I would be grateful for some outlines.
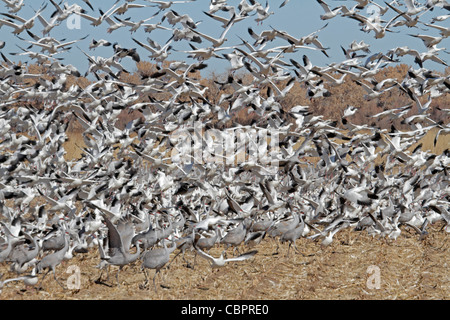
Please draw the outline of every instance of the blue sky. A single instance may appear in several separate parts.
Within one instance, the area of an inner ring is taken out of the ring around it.
[[[394,29],[401,33],[387,33],[384,39],[375,40],[373,32],[365,33],[361,31],[357,21],[339,16],[325,22],[318,17],[325,12],[315,0],[291,0],[284,8],[278,8],[283,0],[269,0],[270,10],[275,13],[258,26],[255,21],[256,15],[233,25],[227,35],[227,41],[224,46],[240,44],[239,36],[253,43],[254,41],[247,31],[250,26],[257,34],[272,27],[285,31],[298,38],[319,29],[328,23],[327,27],[319,33],[319,39],[328,50],[329,59],[319,51],[300,49],[297,53],[285,54],[285,62],[291,58],[301,62],[303,54],[307,54],[313,64],[321,66],[345,60],[340,46],[347,48],[353,40],[364,41],[371,45],[371,53],[386,52],[391,48],[402,46],[408,46],[421,52],[427,50],[421,40],[407,34],[427,34],[435,36],[439,35],[438,30],[431,28],[424,30],[402,27]],[[162,45],[172,36],[171,31],[157,30],[146,34],[142,28],[132,35],[126,26],[109,34],[105,31],[109,28],[106,22],[97,27],[91,26],[89,21],[81,19],[80,29],[69,30],[65,22],[51,31],[50,36],[68,41],[78,39],[84,36],[89,36],[71,47],[71,51],[57,56],[65,58],[63,63],[74,65],[82,73],[86,72],[89,63],[77,46],[93,56],[110,57],[113,53],[112,47],[98,48],[92,52],[88,48],[92,39],[105,39],[111,42],[117,42],[124,48],[137,48],[142,60],[148,60],[148,52],[134,43],[130,37],[134,37],[145,43],[148,36]],[[171,8],[180,14],[186,13],[196,21],[201,21],[196,30],[218,38],[222,32],[221,23],[210,18],[201,11],[209,11],[209,1],[198,0],[187,4],[174,4]],[[20,52],[16,44],[27,47],[28,43],[24,43],[12,35],[10,26],[2,26],[0,30],[1,39],[7,43],[2,52],[13,61],[26,60],[22,57],[9,56],[9,52]],[[92,12],[82,0],[67,0],[68,5],[76,3],[86,9],[88,15],[99,16],[97,8],[107,11],[114,2],[109,0],[91,0],[97,12]],[[147,18],[154,14],[158,8],[131,9],[119,18],[124,19],[129,17],[134,21]],[[208,66],[204,73],[212,72],[223,73],[229,65],[226,60],[212,58],[206,62]],[[37,10],[41,2],[25,0],[26,6],[17,14],[24,18],[30,18],[34,13],[32,7]],[[432,17],[445,14],[443,9],[435,9],[434,11],[425,13],[420,20],[428,22]],[[168,60],[182,60],[193,62],[185,53],[173,51]],[[333,8],[340,5],[354,6],[357,2],[349,0],[345,1],[329,0],[326,2]],[[173,42],[173,48],[178,51],[191,50],[185,41]],[[437,70],[444,70],[443,66],[431,61],[426,61],[424,67]],[[42,16],[49,20],[54,8],[50,1]],[[36,19],[35,25],[31,30],[34,34],[41,35],[42,24]],[[286,40],[277,40],[267,44],[266,48],[287,44]],[[135,67],[130,59],[123,62],[128,71],[135,71]],[[161,21],[164,11],[148,22],[155,23]],[[368,7],[359,12],[367,17],[374,7]],[[197,47],[207,47],[211,44],[205,39],[202,44],[192,43]],[[449,40],[445,39],[437,46],[448,48]],[[413,58],[408,55],[402,62],[413,64]],[[228,0],[229,5],[237,6],[241,0]],[[448,54],[442,51],[439,57],[448,62]],[[0,12],[8,12],[3,2],[0,5]],[[388,20],[394,15],[389,12],[382,18]],[[144,0],[137,0],[131,3],[150,4]],[[31,41],[32,39],[24,32],[20,36]],[[215,13],[226,17],[230,14],[224,12]],[[165,20],[162,25],[171,27]],[[41,49],[34,48],[30,50],[37,51]],[[376,1],[384,6],[383,1]],[[420,28],[427,28],[419,23]],[[126,1],[121,0],[119,5]]]

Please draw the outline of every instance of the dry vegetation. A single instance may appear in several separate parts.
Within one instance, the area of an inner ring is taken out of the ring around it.
[[[267,239],[255,248],[259,251],[252,260],[231,264],[213,271],[204,259],[197,257],[197,264],[194,270],[187,267],[180,255],[168,268],[163,270],[157,278],[158,291],[139,289],[145,277],[140,269],[139,262],[124,268],[119,276],[120,286],[116,286],[115,277],[117,267],[111,267],[110,279],[102,284],[96,283],[101,271],[95,268],[99,261],[99,255],[95,249],[88,254],[77,254],[69,264],[79,266],[81,273],[81,290],[63,290],[53,279],[50,273],[45,280],[41,290],[29,289],[25,290],[22,284],[10,283],[3,289],[2,299],[77,299],[92,300],[121,299],[206,300],[210,299],[221,300],[249,300],[339,299],[448,299],[450,292],[450,280],[448,273],[450,250],[447,233],[440,231],[442,223],[430,226],[428,238],[420,242],[414,231],[402,227],[402,234],[395,242],[367,235],[365,231],[359,232],[349,229],[339,232],[331,246],[322,248],[319,244],[304,238],[298,240],[298,247],[306,256],[291,253],[286,258],[287,244],[280,246],[279,254],[274,256],[276,245],[272,239]],[[372,266],[378,267],[380,274],[380,289],[371,288]],[[57,267],[57,275],[63,284],[71,274],[65,272],[70,265],[66,263]],[[187,252],[186,257],[191,263],[194,256],[192,252]],[[13,276],[3,266],[0,270],[7,276]],[[222,248],[216,247],[211,253],[220,254]],[[153,277],[153,271],[149,271],[149,278]],[[106,272],[102,277],[106,280]]]
[[[82,282],[80,291],[64,290],[48,275],[41,290],[25,289],[22,283],[9,283],[3,290],[1,299],[181,299],[403,299],[447,299],[450,295],[450,280],[448,272],[450,252],[447,234],[441,230],[442,224],[438,223],[429,227],[429,234],[425,240],[420,241],[414,231],[402,226],[402,234],[395,242],[382,239],[348,229],[337,234],[331,246],[323,248],[318,244],[305,238],[298,240],[297,245],[306,256],[291,253],[291,257],[286,257],[287,245],[282,245],[279,255],[274,256],[275,242],[267,239],[257,246],[258,253],[252,260],[229,265],[217,271],[212,271],[204,260],[198,257],[195,270],[187,268],[180,255],[157,279],[158,284],[165,284],[156,293],[152,290],[142,290],[139,286],[144,279],[139,263],[125,267],[120,274],[120,286],[115,286],[115,267],[111,268],[110,280],[103,283],[95,283],[100,273],[95,267],[100,260],[96,249],[87,254],[77,254],[70,264],[80,267]],[[287,110],[296,105],[310,105],[313,112],[322,115],[327,119],[341,119],[343,110],[350,104],[362,108],[350,121],[357,124],[366,123],[371,124],[367,117],[389,108],[399,107],[411,103],[411,98],[397,90],[392,90],[381,98],[371,101],[363,101],[363,90],[348,78],[342,86],[328,88],[333,93],[330,98],[310,100],[306,97],[305,88],[297,84],[283,100],[282,105]],[[68,138],[65,144],[67,160],[82,157],[83,140],[82,130],[75,119],[69,127]],[[431,131],[423,140],[423,149],[439,154],[450,146],[450,138],[447,134],[441,136],[436,147],[433,142],[436,131]],[[448,108],[450,101],[448,94],[434,100],[430,108],[431,117],[438,122],[449,122],[436,107]],[[139,84],[142,75],[149,75],[156,70],[150,63],[140,63],[135,75],[123,75],[125,82]],[[385,68],[377,77],[402,79],[408,67],[404,65]],[[379,266],[381,281],[379,289],[371,289],[367,286],[369,266]],[[213,82],[222,76],[213,75],[211,79],[203,79],[204,84],[217,89],[209,92],[209,101],[217,101],[221,93]],[[117,124],[121,126],[139,116],[139,112],[129,113],[124,109]],[[246,108],[239,113],[237,120],[242,123],[249,123],[253,118]],[[58,266],[57,275],[63,282],[71,275],[66,272],[68,264]],[[0,272],[7,278],[16,276],[8,271],[7,265],[1,265]],[[382,128],[389,128],[392,123],[385,122],[375,124]],[[88,80],[76,80],[81,88],[87,85]],[[188,252],[185,257],[192,261],[194,253]],[[212,254],[220,254],[221,248],[212,249]],[[393,124],[401,130],[402,126],[398,121]],[[65,86],[70,87],[72,83],[72,78]],[[37,69],[33,72],[43,72]]]

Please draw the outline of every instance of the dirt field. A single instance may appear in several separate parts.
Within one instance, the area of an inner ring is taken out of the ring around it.
[[[338,233],[330,246],[322,248],[320,244],[304,238],[297,240],[297,246],[306,256],[292,252],[286,257],[288,244],[280,245],[279,255],[273,255],[277,244],[271,239],[266,239],[255,248],[259,252],[250,260],[230,264],[220,269],[212,270],[204,259],[198,257],[195,269],[187,268],[180,255],[168,268],[163,270],[156,279],[157,287],[156,294],[150,280],[150,289],[141,289],[144,278],[138,262],[123,269],[119,274],[120,286],[116,285],[115,277],[117,268],[112,266],[109,278],[106,282],[106,271],[103,275],[104,284],[96,283],[100,273],[96,266],[100,260],[96,249],[87,254],[79,254],[72,260],[57,267],[57,276],[63,284],[67,284],[71,273],[66,273],[70,266],[78,266],[81,273],[81,286],[79,290],[64,290],[56,283],[51,273],[46,277],[40,290],[32,289],[25,290],[21,282],[9,283],[4,287],[0,298],[10,300],[46,299],[68,300],[72,299],[91,300],[131,299],[188,300],[236,300],[247,299],[251,300],[348,299],[447,299],[450,295],[450,277],[448,271],[450,260],[449,235],[441,230],[443,223],[437,223],[430,227],[428,237],[422,241],[418,241],[418,235],[408,228],[402,227],[402,233],[396,241],[375,238],[363,232],[358,232],[348,229]],[[3,279],[14,277],[3,264],[0,269],[5,274]],[[220,254],[222,248],[218,247],[211,251],[212,255]],[[194,256],[193,252],[187,252],[186,257],[191,263]],[[153,278],[154,270],[148,270],[149,278]]]

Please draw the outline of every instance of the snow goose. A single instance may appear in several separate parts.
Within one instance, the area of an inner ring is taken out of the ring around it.
[[[236,257],[225,259],[224,256],[224,251],[218,259],[206,253],[197,247],[196,247],[194,242],[194,248],[199,255],[203,258],[209,261],[210,263],[211,268],[217,268],[224,267],[227,263],[232,262],[243,261],[252,258],[258,251],[256,250],[250,251],[240,255]]]
[[[320,19],[325,20],[331,19],[337,16],[342,9],[342,6],[337,7],[333,9],[329,9],[331,8],[325,2],[321,0],[317,0],[317,1],[322,7],[325,12],[324,14],[320,15]]]

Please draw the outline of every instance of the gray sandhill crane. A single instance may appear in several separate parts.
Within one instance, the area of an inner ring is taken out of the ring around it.
[[[293,245],[295,250],[305,256],[304,254],[297,249],[296,244],[296,240],[300,238],[302,235],[304,231],[305,226],[305,222],[300,214],[298,214],[300,221],[296,227],[287,231],[281,235],[280,240],[281,244],[289,240],[289,244],[288,251],[286,255],[287,256],[289,256],[289,252],[291,245]]]
[[[22,237],[19,238],[14,236],[10,230],[10,229],[4,222],[0,222],[1,226],[2,225],[7,238],[6,240],[7,244],[5,248],[0,251],[0,263],[5,261],[9,256],[14,247],[16,246]]]
[[[58,225],[43,238],[42,249],[43,251],[60,250],[64,247],[65,243],[65,230],[64,226],[60,225]]]
[[[9,260],[12,262],[11,269],[15,269],[16,271],[20,270],[27,264],[37,257],[40,251],[42,244],[42,240],[35,237],[30,237],[32,236],[24,232],[24,237],[30,241],[31,245],[27,245],[30,249],[23,246],[17,246],[11,253]]]
[[[189,268],[193,268],[193,265],[190,264],[185,257],[185,253],[188,249],[192,251],[193,247],[193,242],[194,240],[191,235],[189,235],[178,239],[175,243],[176,243],[177,248],[180,251],[176,254],[171,263],[175,260],[178,255],[182,253],[182,257],[183,259],[186,263],[186,267]]]
[[[249,231],[246,236],[246,239],[244,240],[244,244],[251,247],[256,245],[260,243],[265,237],[268,230],[274,225],[275,221],[272,219],[268,220],[264,220],[254,221],[249,229]]]
[[[157,243],[159,239],[157,230],[152,227],[152,225],[150,225],[148,229],[145,231],[141,232],[133,237],[132,242],[134,244],[135,244],[139,241],[143,244],[144,250],[146,250],[151,247],[152,247]]]
[[[271,227],[267,230],[267,233],[270,237],[275,238],[279,236],[280,237],[287,232],[297,227],[299,223],[299,215],[292,213],[292,220],[284,221],[280,221],[276,223]],[[279,246],[278,241],[276,251],[274,255],[278,254]]]
[[[156,293],[157,291],[155,280],[157,275],[164,266],[168,263],[170,259],[170,255],[177,247],[174,241],[172,241],[172,246],[168,248],[163,240],[163,248],[158,248],[146,251],[142,258],[142,264],[141,268],[145,276],[145,281],[142,287],[145,288],[148,283],[148,279],[146,269],[155,269],[155,274],[153,278],[153,284]]]
[[[214,234],[213,236],[205,237],[200,237],[196,242],[196,246],[201,249],[209,251],[215,244],[220,234],[217,226],[216,226],[212,229],[214,229]]]
[[[43,269],[48,269],[41,280],[39,287],[41,287],[42,283],[49,272],[53,271],[54,278],[57,283],[65,290],[64,286],[60,283],[56,277],[56,268],[64,259],[64,257],[69,248],[69,233],[65,231],[64,236],[64,246],[61,250],[57,251],[45,256],[37,263],[36,267],[39,274]]]
[[[167,218],[169,225],[166,227],[159,230],[156,229],[150,224],[148,229],[139,233],[132,238],[132,243],[134,244],[138,241],[143,244],[144,250],[146,250],[151,247],[155,245],[161,240],[168,237],[173,231],[174,227],[170,218]]]
[[[107,269],[107,279],[109,279],[109,266],[108,261],[109,257],[105,251],[105,250],[102,243],[104,239],[102,238],[103,239],[98,238],[96,234],[92,235],[97,239],[97,243],[100,256],[100,262],[96,267],[96,268],[101,269],[100,275],[99,276],[95,283],[106,284],[101,280],[104,269]]]
[[[117,285],[119,285],[119,273],[125,265],[132,263],[138,259],[141,253],[140,246],[136,246],[137,248],[136,253],[132,254],[129,251],[129,244],[131,243],[131,239],[124,239],[119,232],[115,225],[104,215],[103,216],[104,220],[108,229],[108,239],[109,249],[108,256],[105,258],[108,264],[113,265],[119,266],[119,269],[116,275]],[[127,242],[128,246],[124,243]]]
[[[206,237],[204,236],[199,236],[199,235],[194,238],[194,241],[196,245],[196,247],[200,248],[201,250],[205,250],[209,253],[210,249],[213,248],[216,243],[218,239],[220,234],[219,230],[217,226],[215,226],[214,229],[214,235]],[[193,269],[195,266],[196,262],[197,252],[195,252],[194,262]]]
[[[238,247],[245,239],[247,232],[247,230],[246,221],[242,221],[238,226],[228,232],[219,242],[225,245],[225,251],[230,247],[234,247],[233,254],[236,249],[239,253]]]

